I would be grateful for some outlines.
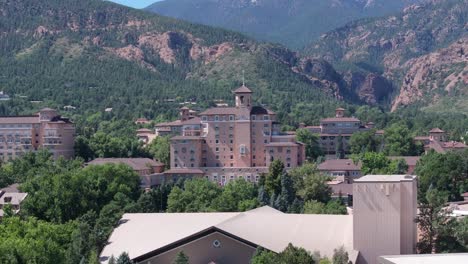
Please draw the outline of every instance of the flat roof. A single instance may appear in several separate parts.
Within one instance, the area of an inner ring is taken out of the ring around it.
[[[451,253],[449,254],[429,254],[407,255],[384,256],[378,257],[378,263],[381,264],[440,264],[444,263],[457,264],[464,264],[468,263],[468,253]]]
[[[360,178],[354,180],[354,182],[392,182],[411,181],[417,178],[415,175],[367,175]]]

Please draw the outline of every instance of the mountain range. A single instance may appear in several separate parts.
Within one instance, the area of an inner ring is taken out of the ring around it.
[[[300,49],[314,40],[324,33],[344,25],[348,22],[361,18],[387,15],[398,12],[410,4],[420,2],[420,0],[292,0],[164,0],[150,5],[146,10],[167,16],[207,25],[225,28],[244,33],[259,40],[280,43],[292,49]]]
[[[255,92],[254,97],[257,103],[267,105],[277,112],[279,120],[287,124],[296,125],[300,122],[313,123],[323,116],[330,115],[337,105],[346,106],[364,103],[394,110],[405,106],[419,105],[427,110],[468,112],[466,96],[466,27],[467,1],[434,1],[427,4],[409,6],[404,12],[382,18],[369,18],[352,22],[326,34],[305,49],[303,55],[280,45],[256,41],[239,33],[182,21],[98,0],[47,0],[39,2],[34,0],[5,0],[0,2],[0,88],[13,99],[0,104],[0,115],[25,114],[44,106],[73,109],[74,114],[88,116],[112,108],[111,116],[118,118],[132,118],[144,116],[153,119],[166,119],[176,116],[180,104],[187,104],[200,109],[212,105],[215,100],[232,101],[231,91],[242,84],[243,74],[247,83]]]
[[[201,109],[217,99],[232,101],[231,91],[241,85],[243,72],[248,85],[255,91],[255,101],[269,105],[292,124],[299,121],[287,117],[299,103],[306,103],[314,114],[304,118],[312,118],[329,113],[345,98],[350,102],[354,102],[337,73],[330,64],[323,60],[303,58],[279,45],[257,42],[240,34],[160,16],[99,0],[47,0],[38,2],[34,0],[8,0],[0,2],[0,88],[14,99],[0,105],[0,114],[24,114],[43,106],[61,108],[65,106],[76,107],[75,113],[90,115],[112,108],[112,115],[121,118],[131,118],[144,116],[148,118],[167,118],[175,116],[181,103],[186,102]]]
[[[432,1],[419,5],[413,5],[406,8],[401,13],[381,18],[373,18],[355,21],[345,26],[325,34],[317,41],[306,48],[305,53],[313,57],[323,59],[331,63],[346,76],[352,73],[371,74],[376,74],[393,83],[396,87],[392,102],[392,110],[405,106],[417,104],[427,110],[461,112],[468,113],[468,59],[467,55],[468,45],[468,0],[446,0],[444,1]]]

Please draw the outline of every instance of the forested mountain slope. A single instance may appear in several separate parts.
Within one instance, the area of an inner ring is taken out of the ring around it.
[[[257,39],[280,43],[294,49],[301,48],[324,33],[328,31],[344,25],[352,20],[360,18],[386,15],[400,11],[410,3],[420,2],[416,0],[394,0],[390,1],[384,0],[314,0],[165,0],[153,4],[145,9],[152,12],[193,22],[230,29],[245,33]]]
[[[283,119],[298,103],[306,102],[313,116],[318,116],[331,112],[341,99],[357,100],[355,96],[346,88],[339,74],[325,61],[300,58],[297,54],[277,45],[258,43],[237,33],[179,21],[97,0],[47,0],[43,1],[27,0],[2,0],[0,4],[0,87],[14,99],[0,104],[0,115],[11,114],[23,114],[44,106],[60,108],[69,105],[76,107],[73,113],[77,114],[103,112],[105,108],[112,108],[112,115],[121,118],[132,118],[143,115],[149,118],[174,116],[181,102],[194,102],[196,107],[203,108],[215,99],[232,100],[231,91],[241,84],[243,70],[248,85],[254,90],[257,102],[270,105]]]
[[[466,39],[468,35],[468,0],[437,0],[421,5],[414,5],[407,8],[401,14],[375,19],[360,20],[326,34],[318,41],[312,44],[305,50],[306,54],[329,61],[342,72],[354,73],[359,72],[377,74],[393,82],[397,87],[392,105],[393,111],[401,106],[415,104],[439,111],[462,111],[468,114],[468,86],[467,65],[468,59],[466,53],[468,46]]]

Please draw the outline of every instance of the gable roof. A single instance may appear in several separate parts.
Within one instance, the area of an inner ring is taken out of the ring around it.
[[[331,257],[334,249],[343,245],[353,256],[352,243],[353,238],[352,229],[353,224],[351,215],[326,215],[286,214],[266,206],[249,211],[237,213],[164,213],[142,214],[125,214],[122,218],[121,225],[116,228],[109,239],[109,243],[101,253],[101,259],[106,259],[112,255],[116,256],[125,251],[129,254],[132,259],[145,260],[140,257],[145,255],[145,259],[162,253],[159,249],[211,230],[216,230],[236,238],[244,242],[260,246],[275,252],[280,252],[286,248],[289,242],[312,252],[318,250],[324,255]],[[148,254],[153,251],[154,255]]]

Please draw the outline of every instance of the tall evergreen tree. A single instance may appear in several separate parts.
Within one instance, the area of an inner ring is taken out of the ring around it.
[[[128,254],[129,253],[123,252],[118,258],[116,262],[116,264],[133,264],[133,262],[130,258]]]
[[[269,205],[270,203],[270,198],[268,194],[265,190],[265,188],[264,186],[260,186],[258,192],[258,200],[261,206]]]
[[[269,168],[269,172],[266,178],[265,184],[265,188],[266,190],[269,194],[271,196],[274,194],[278,195],[281,191],[281,176],[284,172],[284,163],[280,160],[275,160],[270,164]]]
[[[341,134],[339,134],[338,138],[337,136],[336,153],[336,157],[339,159],[344,159],[345,157],[345,152],[343,142],[343,138]]]
[[[189,264],[189,257],[182,251],[181,251],[177,253],[176,257],[172,263],[175,264]]]

